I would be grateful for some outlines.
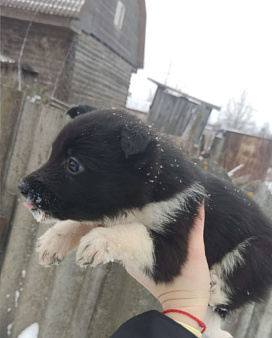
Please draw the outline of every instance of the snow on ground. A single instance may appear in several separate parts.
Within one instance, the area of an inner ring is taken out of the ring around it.
[[[15,307],[19,306],[18,305],[18,301],[20,296],[20,293],[17,289],[15,292]]]
[[[39,325],[40,324],[36,323],[31,324],[31,325],[21,332],[17,338],[38,338],[39,329]]]
[[[13,323],[10,323],[7,327],[7,335],[9,336],[11,333],[11,328],[12,330]]]
[[[265,183],[267,187],[271,192],[272,194],[272,182],[268,181],[265,181]]]

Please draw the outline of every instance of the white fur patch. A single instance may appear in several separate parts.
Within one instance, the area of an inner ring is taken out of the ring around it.
[[[45,212],[41,211],[43,210],[37,209],[32,209],[34,210],[30,210],[30,211],[35,219],[36,219],[37,222],[40,222],[45,221],[46,217]]]
[[[231,334],[226,331],[223,331],[221,328],[221,320],[220,316],[216,313],[209,307],[208,306],[207,312],[205,316],[204,322],[206,325],[207,329],[204,335],[205,338],[232,338]]]
[[[197,202],[200,198],[204,198],[206,196],[204,187],[198,184],[194,184],[183,192],[176,195],[176,196],[169,200],[155,203],[151,203],[142,209],[142,223],[149,228],[159,233],[167,231],[165,227],[169,222],[174,222],[178,212],[183,211],[188,211],[188,205],[192,200]]]
[[[237,266],[241,266],[245,264],[245,262],[242,254],[250,243],[248,240],[246,240],[238,245],[235,249],[228,253],[224,256],[221,262],[222,268],[227,275],[231,274]]]
[[[144,224],[147,228],[155,231],[159,233],[163,233],[167,231],[166,225],[170,222],[174,222],[178,212],[183,211],[188,211],[188,205],[192,200],[197,201],[200,199],[205,197],[206,195],[204,187],[199,184],[194,184],[188,188],[184,191],[178,194],[174,197],[166,201],[150,203],[140,210],[138,209],[134,209],[130,211],[125,215],[114,220],[106,218],[100,221],[108,226],[112,226],[118,224],[133,222],[138,222]]]
[[[225,283],[224,279],[226,275],[231,275],[236,267],[244,265],[245,261],[243,257],[243,253],[248,245],[251,243],[247,240],[238,245],[235,249],[225,255],[220,263],[212,265],[210,273],[212,286],[211,289],[211,294],[209,303],[212,307],[221,304],[228,304],[229,300],[229,296],[232,292],[231,288]]]

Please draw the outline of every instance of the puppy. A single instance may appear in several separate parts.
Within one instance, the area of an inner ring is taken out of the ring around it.
[[[232,337],[228,332],[220,330],[220,317],[224,318],[231,312],[250,302],[265,299],[268,291],[272,284],[272,225],[252,199],[231,184],[202,172],[169,141],[133,116],[117,110],[97,110],[87,106],[73,107],[68,113],[74,119],[64,127],[54,142],[49,160],[41,168],[24,178],[19,184],[19,189],[26,199],[25,205],[38,220],[56,219],[60,221],[45,233],[38,241],[38,248],[40,264],[47,266],[60,263],[70,251],[77,247],[77,263],[82,267],[89,265],[93,267],[106,262],[115,261],[141,270],[157,283],[170,283],[180,272],[188,254],[188,235],[193,225],[200,204],[205,202],[205,232],[204,236],[207,260],[211,271],[211,293],[209,310],[207,316],[207,333],[210,338]]]

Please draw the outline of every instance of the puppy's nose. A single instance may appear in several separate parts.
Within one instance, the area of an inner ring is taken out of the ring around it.
[[[26,182],[22,181],[18,184],[18,188],[22,195],[26,197],[27,197],[27,196],[29,192],[29,186]]]

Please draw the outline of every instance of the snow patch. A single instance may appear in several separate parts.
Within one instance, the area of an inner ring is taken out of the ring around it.
[[[26,274],[26,270],[22,270],[22,278],[25,278]]]
[[[265,183],[267,187],[271,192],[272,194],[272,182],[268,181],[265,181]]]
[[[19,306],[18,305],[18,300],[20,296],[20,292],[17,290],[15,292],[15,307]]]
[[[40,324],[36,323],[31,324],[31,325],[21,332],[17,338],[38,338],[39,329],[39,325]]]
[[[11,333],[11,328],[12,330],[13,323],[10,323],[7,327],[7,335],[9,336]]]
[[[42,199],[39,195],[36,199],[36,203],[38,204],[42,202]]]

